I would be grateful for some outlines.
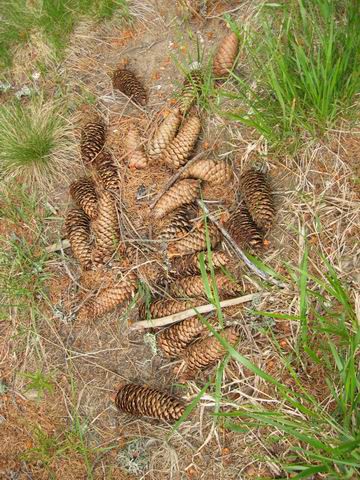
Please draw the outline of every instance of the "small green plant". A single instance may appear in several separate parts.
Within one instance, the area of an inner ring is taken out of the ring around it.
[[[54,389],[54,385],[51,376],[47,375],[43,373],[39,370],[33,372],[25,372],[21,374],[25,379],[29,381],[25,389],[26,393],[31,390],[35,390],[38,394],[41,399],[45,394],[47,392],[51,393]]]
[[[260,17],[261,21],[257,31],[242,32],[243,46],[250,67],[249,80],[233,73],[236,92],[223,92],[224,95],[241,103],[229,115],[233,119],[255,128],[271,142],[287,142],[292,144],[305,132],[313,137],[321,135],[340,118],[348,114],[360,85],[359,61],[360,57],[360,39],[358,32],[360,21],[360,8],[355,0],[292,0],[288,2],[264,5]]]

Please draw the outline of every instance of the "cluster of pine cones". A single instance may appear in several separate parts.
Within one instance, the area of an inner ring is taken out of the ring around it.
[[[139,132],[134,126],[130,127],[125,141],[129,168],[144,169],[151,163],[163,163],[172,172],[182,169],[178,179],[162,196],[152,208],[153,225],[160,225],[155,232],[166,258],[167,273],[157,280],[168,297],[154,298],[150,305],[140,305],[139,319],[164,317],[207,302],[204,290],[204,275],[200,274],[199,254],[203,252],[209,285],[218,292],[221,299],[239,294],[241,289],[224,270],[229,261],[228,255],[217,248],[222,240],[221,231],[208,219],[204,219],[197,201],[201,196],[202,186],[230,185],[233,175],[231,165],[226,162],[209,159],[192,162],[186,166],[193,153],[201,131],[201,118],[193,107],[204,82],[201,69],[191,70],[186,78],[177,104],[159,126],[144,148],[139,140]],[[126,256],[126,250],[120,242],[117,197],[119,189],[119,174],[116,163],[105,147],[105,127],[101,121],[89,122],[83,129],[81,143],[82,160],[90,175],[79,179],[70,186],[70,193],[76,206],[70,209],[66,221],[66,229],[73,253],[82,268],[81,285],[93,294],[86,296],[79,310],[78,318],[91,319],[100,316],[133,297],[137,289],[137,276],[132,272],[127,274],[120,261],[118,252]],[[264,235],[272,225],[275,213],[270,190],[264,174],[257,169],[249,169],[240,176],[241,205],[236,206],[223,224],[239,247],[258,251],[262,248]],[[183,359],[178,373],[180,379],[190,379],[223,357],[227,351],[216,336],[209,336],[207,326],[195,315],[161,331],[157,336],[157,345],[165,357]],[[170,421],[179,419],[184,411],[184,405],[173,397],[145,386],[126,384],[120,388],[116,397],[116,405],[120,410],[136,415],[143,415]],[[123,65],[113,73],[113,86],[141,106],[146,104],[147,92],[136,74]],[[221,43],[213,60],[213,75],[218,80],[226,77],[233,67],[238,54],[238,37],[231,32]],[[241,333],[235,325],[221,329],[220,334],[232,346],[238,342]],[[206,262],[209,243],[212,250],[211,265]],[[217,328],[217,322],[211,318],[207,320]]]

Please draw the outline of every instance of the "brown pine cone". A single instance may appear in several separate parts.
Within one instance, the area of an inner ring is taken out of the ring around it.
[[[200,181],[191,179],[184,179],[176,182],[161,198],[158,202],[153,211],[153,215],[155,219],[159,219],[163,217],[167,214],[181,206],[192,203],[199,195],[200,189]]]
[[[265,176],[262,172],[255,169],[250,169],[240,176],[240,190],[246,205],[256,225],[261,229],[268,230],[273,224],[275,216],[275,211],[271,192]]]
[[[196,275],[200,273],[200,265],[199,256],[201,252],[197,252],[192,254],[179,257],[172,259],[170,272],[172,277],[176,278],[184,276]],[[212,264],[214,268],[223,267],[227,265],[230,260],[228,256],[225,252],[219,251],[213,251],[212,254]],[[204,259],[207,270],[209,270],[207,263],[208,261],[207,256],[207,252],[203,252],[204,254]]]
[[[143,169],[147,167],[148,161],[143,148],[141,144],[140,136],[138,130],[134,125],[130,125],[127,135],[125,139],[125,147],[129,160],[129,167],[137,169]]]
[[[116,191],[120,188],[119,183],[118,170],[115,162],[110,152],[105,150],[103,150],[97,157],[94,162],[95,174],[97,181],[103,189],[112,191]]]
[[[96,237],[96,248],[93,254],[94,262],[99,264],[107,262],[112,256],[116,250],[119,237],[119,225],[116,205],[116,201],[113,195],[110,191],[104,190],[99,193],[98,212],[98,216],[93,225]]]
[[[125,94],[128,98],[129,97],[136,103],[143,106],[147,104],[147,93],[142,83],[139,79],[135,73],[127,68],[120,68],[113,72],[113,88],[118,90]]]
[[[199,371],[207,368],[225,356],[227,349],[216,339],[218,338],[212,336],[198,341],[187,348],[184,353],[184,364],[185,368],[181,375],[184,379],[194,378]],[[220,334],[230,345],[234,346],[238,341],[240,337],[240,329],[236,326],[232,326],[224,329]]]
[[[78,180],[72,183],[69,188],[71,196],[78,206],[82,208],[85,213],[87,214],[90,219],[96,218],[98,212],[97,207],[97,199],[98,201],[95,185],[92,179],[87,177],[83,177]]]
[[[168,248],[168,255],[171,259],[171,257],[186,255],[204,250],[207,248],[206,237],[206,231],[205,224],[202,224],[185,236],[179,240],[171,243]],[[221,240],[221,233],[215,225],[208,222],[207,226],[210,243],[212,248],[216,247],[216,246]]]
[[[82,272],[79,283],[84,288],[88,290],[97,290],[100,288],[105,288],[109,287],[113,285],[116,278],[116,275],[113,270],[108,270],[100,268],[96,268],[95,270],[89,270]]]
[[[66,234],[71,246],[72,251],[75,257],[79,262],[81,266],[84,270],[88,270],[92,268],[91,251],[90,222],[90,219],[82,209],[78,208],[73,208],[68,211],[65,222]]]
[[[181,117],[179,109],[175,109],[166,117],[155,133],[149,145],[148,149],[148,153],[151,159],[154,160],[160,158],[163,151],[165,151],[170,142],[172,141],[175,136],[178,129],[181,121]]]
[[[201,300],[195,301],[180,301],[169,299],[160,299],[162,300],[157,300],[149,305],[149,312],[150,318],[159,318],[164,317],[175,314],[182,311],[189,309],[197,305],[201,305]],[[146,319],[147,313],[145,308],[141,308],[139,311],[139,319]]]
[[[219,78],[228,76],[234,65],[234,63],[238,54],[239,46],[239,41],[237,35],[233,32],[231,32],[223,39],[218,48],[214,58],[213,65],[213,73],[215,77]]]
[[[158,238],[164,240],[169,240],[182,237],[191,231],[194,225],[191,220],[195,217],[198,210],[195,205],[185,205],[175,210],[166,220],[165,224],[158,230],[157,235]]]
[[[85,166],[89,166],[93,161],[102,149],[104,145],[105,141],[105,125],[100,121],[98,122],[90,122],[86,124],[82,130],[81,135],[81,142],[80,146],[81,150],[81,157],[83,162]]]
[[[184,123],[177,135],[168,146],[164,152],[163,157],[164,162],[169,166],[176,169],[180,167],[186,163],[194,148],[198,138],[201,128],[201,123],[199,118],[195,115],[189,117]]]
[[[233,173],[231,165],[224,161],[217,162],[213,160],[206,159],[204,160],[200,160],[196,163],[187,168],[181,176],[181,178],[197,178],[210,183],[210,184],[215,185],[227,184],[232,181]]]
[[[112,286],[101,290],[95,297],[85,302],[79,310],[77,317],[79,321],[95,319],[106,313],[110,312],[127,300],[129,300],[135,295],[137,288],[137,280],[135,275],[128,275],[127,277],[120,281],[115,282]]]
[[[250,248],[255,251],[260,251],[264,245],[262,232],[258,228],[251,217],[249,212],[245,206],[240,206],[231,216],[224,226],[226,228],[233,239],[239,246],[241,248]]]
[[[184,320],[169,327],[161,331],[157,336],[157,345],[161,350],[164,356],[171,358],[179,356],[192,341],[199,335],[207,331],[207,326],[196,316]]]
[[[179,96],[178,102],[178,106],[181,114],[185,115],[191,107],[195,102],[201,93],[202,86],[204,81],[202,72],[200,69],[196,69],[189,72],[184,81],[182,89]]]
[[[183,277],[171,283],[168,294],[179,298],[186,297],[206,297],[206,293],[203,279],[201,275],[193,275],[191,276]],[[224,274],[217,273],[215,277],[218,292],[221,298],[235,295],[241,292],[241,287]],[[211,288],[212,283],[212,279],[210,274],[208,274],[208,281]]]
[[[126,384],[121,386],[116,396],[115,401],[116,406],[119,410],[133,415],[150,417],[161,420],[172,422],[177,420],[184,414],[185,408],[183,404],[174,397],[166,393],[158,391],[147,386],[132,384]]]

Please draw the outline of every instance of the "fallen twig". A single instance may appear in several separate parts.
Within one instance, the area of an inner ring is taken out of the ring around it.
[[[59,242],[55,242],[55,243],[45,248],[45,250],[47,253],[51,253],[65,249],[66,249],[70,247],[70,243],[68,239],[64,239]]]
[[[175,314],[155,319],[149,320],[140,321],[133,324],[130,328],[132,330],[142,330],[147,328],[151,328],[164,326],[172,324],[193,316],[197,313],[201,314],[211,312],[217,309],[217,306],[213,304],[207,304],[205,305],[197,306]],[[220,307],[223,308],[237,305],[248,302],[259,296],[259,293],[255,293],[232,299],[226,300],[220,302]]]

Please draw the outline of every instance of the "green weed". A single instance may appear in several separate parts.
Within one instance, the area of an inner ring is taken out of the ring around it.
[[[25,372],[20,375],[29,381],[25,389],[25,391],[35,390],[38,394],[41,399],[47,391],[50,393],[54,390],[54,386],[53,381],[51,376],[43,374],[40,370],[33,372]]]

